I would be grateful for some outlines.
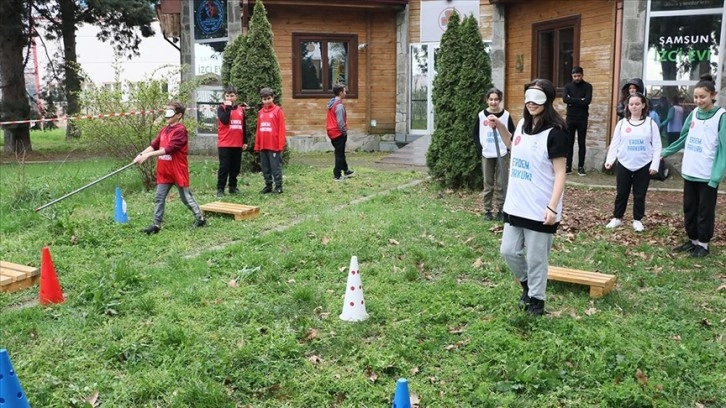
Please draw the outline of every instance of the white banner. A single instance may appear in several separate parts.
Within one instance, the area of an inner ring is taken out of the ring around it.
[[[471,14],[477,18],[477,23],[479,20],[479,14],[480,0],[421,0],[420,31],[420,42],[440,42],[441,38],[447,27],[449,18],[453,12],[459,14],[461,21],[465,17]]]

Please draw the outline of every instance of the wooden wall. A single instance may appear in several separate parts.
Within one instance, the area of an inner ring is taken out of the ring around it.
[[[590,115],[587,138],[589,147],[604,147],[609,134],[613,74],[614,70],[615,12],[615,0],[585,0],[575,1],[541,0],[536,2],[512,3],[506,5],[506,88],[505,97],[507,108],[518,121],[522,117],[524,93],[523,85],[531,80],[532,24],[577,15],[581,15],[580,38],[580,59],[574,63],[583,67],[585,80],[593,85],[593,98],[590,108]],[[556,98],[556,106],[564,117],[566,107],[560,98]],[[586,156],[590,160],[589,151]]]
[[[266,8],[274,35],[274,46],[281,69],[283,94],[282,105],[285,112],[289,136],[318,136],[325,135],[326,118],[326,105],[332,94],[328,97],[292,99],[292,32],[308,33],[357,34],[359,44],[367,43],[367,48],[358,52],[358,97],[346,99],[349,129],[351,134],[394,133],[396,112],[396,10],[347,10],[339,8],[332,9],[274,6],[267,4]],[[377,122],[376,128],[370,128],[370,122],[374,118]]]

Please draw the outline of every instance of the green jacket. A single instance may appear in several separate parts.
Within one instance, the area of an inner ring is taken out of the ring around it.
[[[718,137],[719,141],[715,159],[712,167],[710,179],[706,180],[683,175],[683,178],[690,181],[707,183],[711,188],[718,188],[719,183],[722,181],[726,172],[726,121],[724,117],[726,114],[722,114],[718,128]],[[702,111],[697,108],[689,114],[685,121],[679,138],[666,148],[662,149],[662,157],[667,157],[675,153],[684,148],[694,113],[698,120],[707,120],[713,117],[720,107],[715,105],[709,111]]]

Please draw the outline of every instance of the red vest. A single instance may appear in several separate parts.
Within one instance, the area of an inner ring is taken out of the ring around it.
[[[189,187],[189,171],[187,158],[188,154],[188,138],[187,129],[180,123],[162,128],[158,136],[152,143],[152,147],[156,149],[161,148],[166,148],[176,144],[179,148],[170,153],[163,155],[157,157],[157,184],[174,184],[180,187]]]
[[[244,112],[243,107],[239,106],[230,112],[229,124],[227,126],[218,120],[218,147],[242,147],[244,142],[243,139],[243,126]]]
[[[337,105],[342,104],[342,100],[336,100],[333,104],[328,110],[327,115],[327,134],[330,139],[334,139],[342,135],[342,133],[339,128],[335,111]],[[347,112],[344,111],[344,124],[346,130],[347,128]]]

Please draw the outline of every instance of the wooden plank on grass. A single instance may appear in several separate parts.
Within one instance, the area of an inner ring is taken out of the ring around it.
[[[548,272],[548,280],[552,280],[578,284],[585,285],[590,287],[590,297],[598,298],[602,297],[608,293],[613,289],[616,278],[614,275],[604,274],[595,272],[591,272],[559,267],[550,266]]]
[[[212,203],[201,205],[200,209],[205,212],[210,212],[228,214],[233,215],[236,221],[255,218],[259,216],[259,207],[233,203],[219,202],[212,202]]]
[[[12,292],[32,286],[38,281],[40,276],[39,269],[34,267],[17,264],[5,261],[0,261],[0,292]]]

